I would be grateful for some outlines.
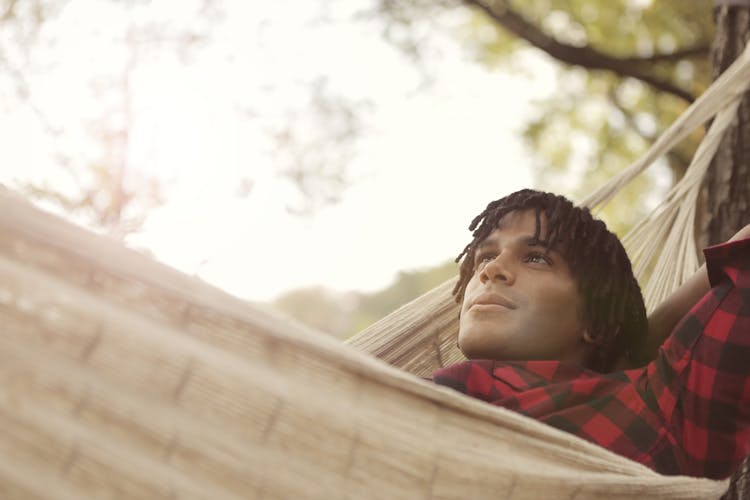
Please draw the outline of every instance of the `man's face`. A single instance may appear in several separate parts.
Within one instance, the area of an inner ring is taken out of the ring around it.
[[[477,248],[474,263],[475,271],[466,288],[461,310],[459,333],[459,347],[468,358],[510,361],[515,360],[562,360],[583,363],[586,352],[585,329],[581,320],[581,299],[568,265],[559,253],[547,249],[533,239],[536,226],[534,210],[507,213],[493,232]],[[540,240],[546,236],[546,219],[541,215]]]

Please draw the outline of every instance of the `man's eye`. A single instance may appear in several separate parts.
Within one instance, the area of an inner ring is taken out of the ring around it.
[[[526,260],[528,262],[542,264],[551,265],[551,260],[547,256],[541,253],[534,252],[527,255]]]
[[[495,259],[496,258],[496,254],[488,252],[480,254],[476,257],[476,265],[480,265],[485,264]]]

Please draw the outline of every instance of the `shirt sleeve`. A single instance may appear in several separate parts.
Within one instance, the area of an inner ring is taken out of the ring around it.
[[[686,462],[679,467],[685,474],[717,478],[727,477],[750,450],[750,238],[704,249],[709,279],[713,288],[690,311],[680,322],[660,349],[656,359],[648,366],[643,394],[649,406],[655,407],[664,420],[664,431],[673,445],[683,449]]]

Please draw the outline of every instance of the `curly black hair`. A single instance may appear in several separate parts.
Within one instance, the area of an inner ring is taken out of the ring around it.
[[[640,287],[632,271],[631,263],[618,237],[608,230],[604,222],[593,217],[588,209],[576,206],[565,197],[551,193],[525,189],[492,202],[470,223],[469,230],[473,231],[473,239],[456,258],[457,263],[461,261],[459,279],[453,291],[456,301],[461,304],[468,283],[474,273],[474,260],[477,247],[498,225],[502,218],[510,212],[532,210],[536,212],[536,232],[534,236],[544,246],[560,253],[568,264],[579,291],[583,306],[582,318],[596,347],[585,363],[587,368],[601,372],[610,371],[618,360],[624,357],[629,368],[644,363],[648,326],[645,307]],[[547,219],[547,235],[541,235],[541,213]]]

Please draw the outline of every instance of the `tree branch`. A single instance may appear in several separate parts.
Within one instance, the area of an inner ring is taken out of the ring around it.
[[[704,44],[677,50],[673,52],[667,53],[655,54],[651,56],[645,57],[636,56],[634,57],[618,58],[617,60],[628,64],[647,64],[659,62],[672,62],[687,58],[704,57],[708,57],[710,53],[710,44]]]
[[[633,131],[651,145],[659,137],[657,136],[644,133],[637,124],[633,112],[625,107],[617,96],[614,88],[608,94],[609,100],[622,114],[627,124]],[[667,158],[680,166],[681,170],[680,174],[675,176],[680,179],[691,162],[691,158],[686,158],[675,148],[666,153]]]
[[[694,101],[695,97],[689,92],[665,80],[660,79],[643,70],[642,63],[673,59],[681,57],[675,54],[654,56],[647,58],[618,58],[606,55],[590,47],[579,47],[562,43],[542,31],[537,27],[509,8],[506,2],[497,7],[489,6],[481,0],[461,0],[466,4],[480,9],[499,25],[535,46],[561,62],[590,69],[612,71],[620,75],[637,79],[660,91],[674,95],[688,102]],[[681,51],[691,56],[697,55],[693,51],[703,50],[697,47]]]
[[[5,10],[0,17],[0,21],[7,21],[15,15],[15,8],[18,0],[10,0],[7,5]]]

